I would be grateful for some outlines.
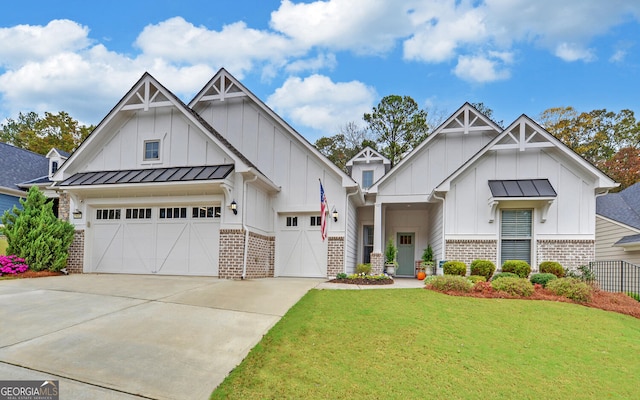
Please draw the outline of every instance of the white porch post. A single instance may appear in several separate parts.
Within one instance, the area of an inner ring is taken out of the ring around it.
[[[382,203],[375,202],[374,211],[374,234],[373,251],[370,258],[372,269],[372,273],[379,274],[383,272],[384,260],[382,251],[384,226],[383,225],[383,211]]]

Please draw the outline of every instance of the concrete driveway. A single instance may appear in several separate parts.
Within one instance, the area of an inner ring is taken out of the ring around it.
[[[323,281],[319,279],[289,278],[272,278],[241,281],[221,280],[215,278],[88,274],[45,278],[0,281],[0,380],[60,380],[60,399],[132,399],[141,398],[164,399],[207,399],[212,391],[276,322],[309,290]]]

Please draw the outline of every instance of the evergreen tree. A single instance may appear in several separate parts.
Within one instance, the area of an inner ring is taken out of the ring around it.
[[[69,222],[60,220],[55,217],[52,209],[53,203],[35,186],[31,186],[26,199],[20,199],[22,209],[14,206],[11,212],[6,211],[0,219],[4,225],[0,232],[6,236],[8,244],[7,254],[13,254],[25,259],[30,268],[36,271],[48,269],[52,271],[58,271],[66,266],[68,255],[68,250],[74,236],[74,227]]]

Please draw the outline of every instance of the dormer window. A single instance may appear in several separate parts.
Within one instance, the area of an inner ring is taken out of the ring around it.
[[[365,170],[363,171],[362,172],[362,185],[363,189],[367,189],[373,185],[373,179],[374,171],[372,170]]]
[[[53,175],[58,169],[58,162],[56,161],[52,161],[51,164],[51,174]]]
[[[149,140],[144,142],[144,161],[156,161],[160,159],[159,154],[160,156],[160,140]]]

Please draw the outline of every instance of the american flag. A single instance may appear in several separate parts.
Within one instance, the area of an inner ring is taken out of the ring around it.
[[[327,205],[327,201],[323,186],[320,180],[320,195],[321,207],[320,211],[321,213],[321,234],[323,242],[327,236],[327,220],[326,215],[328,207]]]

